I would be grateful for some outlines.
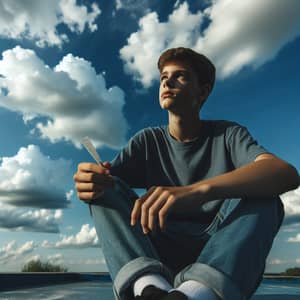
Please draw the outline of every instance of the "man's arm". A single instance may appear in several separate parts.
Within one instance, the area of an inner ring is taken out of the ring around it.
[[[136,200],[131,215],[131,225],[135,225],[139,217],[140,218],[143,231],[146,235],[150,231],[156,232],[156,223],[158,222],[161,229],[165,228],[165,221],[168,215],[171,211],[183,215],[188,215],[196,210],[201,205],[207,202],[218,199],[249,197],[269,197],[283,193],[298,187],[299,183],[299,176],[297,170],[289,164],[270,154],[261,154],[254,161],[235,170],[221,175],[186,186],[180,186],[154,187],[150,188],[146,194]]]
[[[193,184],[195,188],[202,192],[205,189],[206,201],[229,198],[240,197],[266,197],[280,194],[296,188],[299,186],[299,176],[297,171],[294,167],[282,160],[271,154],[260,154],[253,162],[227,173],[205,180]]]

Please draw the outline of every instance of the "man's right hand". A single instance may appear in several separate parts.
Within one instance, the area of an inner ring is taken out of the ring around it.
[[[101,196],[106,188],[114,187],[114,180],[110,173],[110,162],[104,162],[102,166],[95,163],[88,163],[84,162],[79,164],[78,165],[78,171],[74,174],[73,178],[75,182],[76,191],[79,199],[84,201],[89,202]]]

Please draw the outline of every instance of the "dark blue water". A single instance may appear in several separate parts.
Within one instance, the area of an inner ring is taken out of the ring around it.
[[[26,299],[37,300],[61,300],[59,299],[74,300],[114,300],[111,285],[112,284],[108,282],[94,281],[87,281],[87,282],[53,285],[44,287],[25,289],[13,291],[1,292],[0,297],[1,300],[22,300]],[[296,279],[264,279],[262,283],[251,300],[300,300],[300,278]]]

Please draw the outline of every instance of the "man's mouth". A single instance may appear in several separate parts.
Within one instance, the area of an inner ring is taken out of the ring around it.
[[[169,92],[166,92],[162,93],[161,97],[164,99],[165,98],[171,97],[175,97],[177,95],[175,93],[171,92],[167,91]]]

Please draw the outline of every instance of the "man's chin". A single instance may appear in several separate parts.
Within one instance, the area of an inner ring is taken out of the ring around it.
[[[161,108],[164,109],[168,110],[168,109],[172,107],[172,104],[169,98],[165,98],[167,99],[163,99],[160,104]]]

